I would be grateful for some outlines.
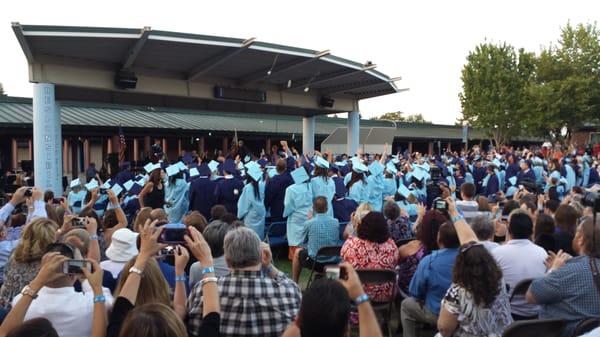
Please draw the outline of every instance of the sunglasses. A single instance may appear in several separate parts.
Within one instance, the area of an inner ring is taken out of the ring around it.
[[[460,249],[460,253],[462,254],[466,252],[470,249],[477,246],[483,246],[483,244],[479,242],[473,241],[463,245]]]

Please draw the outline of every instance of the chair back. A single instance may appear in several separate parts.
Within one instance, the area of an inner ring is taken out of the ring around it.
[[[321,248],[320,248],[317,253],[316,259],[320,258],[329,257],[339,257],[341,253],[341,246],[326,246]]]
[[[515,296],[524,297],[528,290],[531,284],[534,279],[523,279],[515,285],[514,289],[512,291],[510,298],[510,302],[512,302]]]
[[[572,336],[574,337],[576,336],[580,336],[593,330],[600,326],[600,318],[588,318],[579,323],[576,327]]]
[[[402,239],[398,240],[395,242],[397,247],[400,247],[411,242],[415,240],[415,238],[408,238],[406,239]]]
[[[528,320],[516,321],[507,327],[504,331],[502,337],[521,337],[525,336],[530,337],[559,337],[565,328],[566,323],[565,320],[559,319],[546,319],[542,320]]]
[[[268,243],[272,246],[280,246],[287,245],[287,241],[286,237],[287,231],[287,222],[284,221],[280,222],[274,222],[269,225],[266,229],[266,233],[264,241]]]
[[[376,285],[390,283],[395,283],[397,276],[395,271],[390,269],[358,269],[356,271],[359,277],[362,284],[367,284]]]

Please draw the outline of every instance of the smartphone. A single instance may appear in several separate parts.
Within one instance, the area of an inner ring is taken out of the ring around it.
[[[160,257],[164,257],[172,255],[175,255],[175,247],[171,246],[167,246],[159,251],[158,256]]]
[[[99,188],[99,194],[103,195],[107,194],[107,188]]]
[[[328,266],[325,266],[324,271],[325,269],[325,278],[333,280],[344,279],[348,278],[346,276],[345,269],[342,268],[338,265],[332,265]]]
[[[32,195],[32,190],[33,189],[29,188],[24,192],[24,196],[27,197],[31,197]]]
[[[72,259],[64,262],[63,265],[62,272],[65,274],[83,274],[83,270],[84,268],[88,270],[89,271],[91,271],[91,266],[89,262],[85,260],[78,260]]]
[[[188,233],[187,227],[183,224],[167,224],[163,230],[161,234],[158,239],[158,243],[177,244],[185,244],[184,236]]]
[[[447,211],[448,209],[448,205],[446,201],[444,200],[439,199],[434,201],[434,209],[440,211]]]
[[[85,226],[85,219],[80,217],[76,217],[71,220],[71,226],[75,228],[84,228]]]

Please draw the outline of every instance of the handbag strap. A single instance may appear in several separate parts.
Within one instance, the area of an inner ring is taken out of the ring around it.
[[[589,262],[592,273],[593,279],[597,289],[597,290],[600,295],[600,273],[597,266],[596,262],[596,258],[589,256]]]

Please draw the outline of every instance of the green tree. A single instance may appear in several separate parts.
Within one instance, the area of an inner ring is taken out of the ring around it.
[[[1,82],[0,83],[0,96],[5,95],[3,86]]]
[[[540,134],[551,132],[556,135],[560,134],[562,129],[566,128],[568,139],[571,134],[585,123],[600,121],[600,32],[596,26],[590,24],[586,25],[580,24],[574,27],[569,24],[561,30],[561,36],[557,45],[552,45],[544,49],[537,60],[536,75],[528,90],[528,110],[533,118],[527,118],[533,130]]]
[[[526,129],[527,125],[521,121],[521,116],[524,112],[528,84],[535,70],[535,56],[520,49],[517,53],[513,47],[505,43],[499,44],[484,43],[477,46],[467,57],[467,62],[462,69],[461,78],[463,85],[463,90],[459,95],[463,115],[459,122],[466,122],[472,126],[485,130],[498,147],[520,134],[522,129]]]
[[[405,117],[401,111],[392,112],[384,113],[383,115],[371,118],[375,120],[386,120],[398,122],[415,123],[431,123],[431,121],[427,121],[422,114],[417,114],[409,115]]]

